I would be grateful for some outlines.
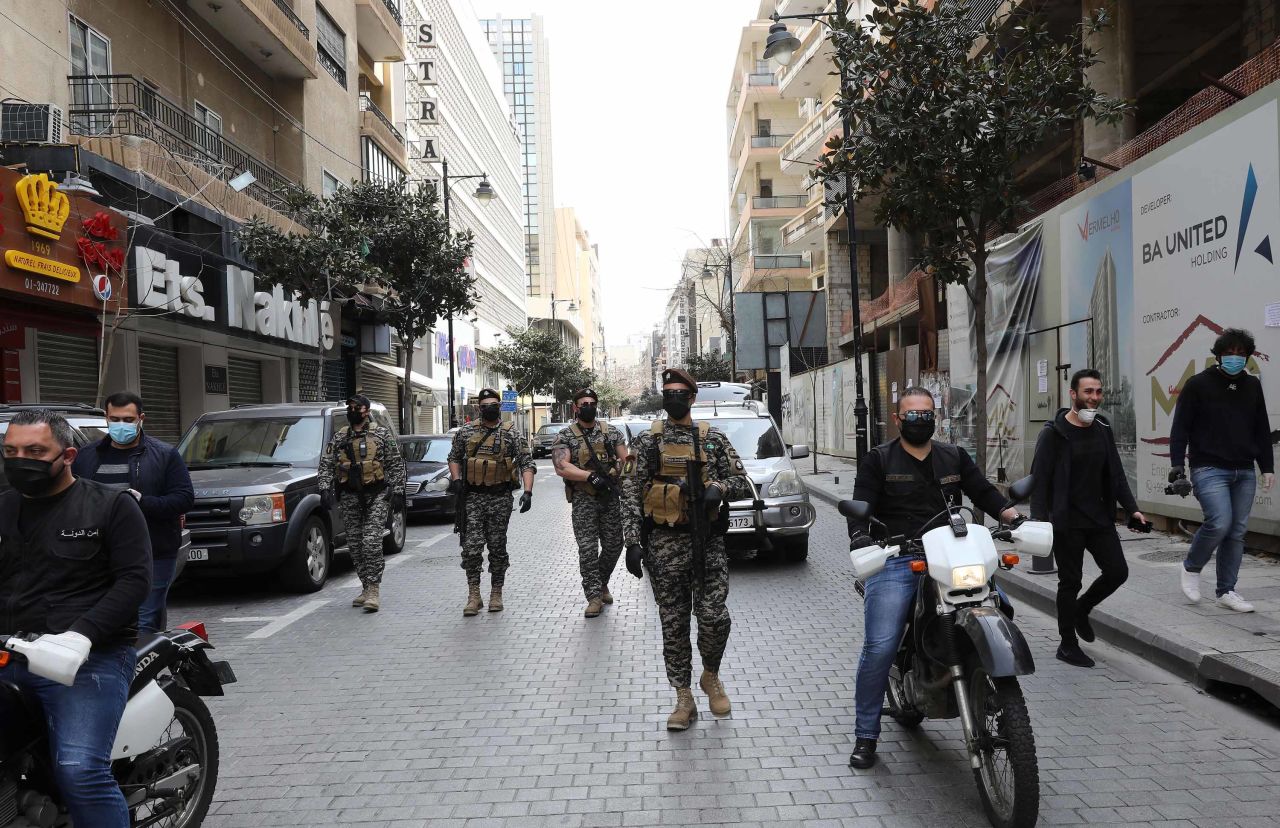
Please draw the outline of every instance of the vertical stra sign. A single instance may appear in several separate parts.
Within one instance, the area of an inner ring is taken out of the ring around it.
[[[439,124],[439,104],[432,91],[439,84],[435,62],[437,42],[433,22],[421,21],[416,26],[413,43],[414,62],[418,95],[410,95],[408,108],[410,119],[416,121],[419,126],[434,126]],[[419,128],[417,140],[410,149],[411,156],[429,162],[439,161],[440,157],[437,149],[435,136],[424,136]]]

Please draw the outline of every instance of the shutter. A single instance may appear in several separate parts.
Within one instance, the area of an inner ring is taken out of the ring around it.
[[[360,391],[372,401],[382,403],[386,408],[389,417],[396,426],[397,431],[401,431],[401,426],[399,414],[399,384],[392,376],[377,368],[365,367],[361,370]]]
[[[228,379],[230,404],[234,406],[247,404],[259,404],[263,403],[262,384],[262,363],[257,360],[228,356]]]
[[[332,401],[345,402],[353,393],[352,361],[345,356],[340,359],[326,361],[324,369],[325,392],[321,399],[325,401]]]
[[[49,403],[82,403],[92,405],[96,404],[98,371],[98,344],[95,338],[40,330],[37,335],[38,375],[40,402]]]
[[[143,401],[146,434],[176,446],[181,436],[178,348],[174,347],[144,342],[139,344],[140,395]]]

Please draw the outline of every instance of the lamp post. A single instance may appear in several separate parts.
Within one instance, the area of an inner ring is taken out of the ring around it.
[[[734,289],[732,263],[732,252],[729,252],[724,263],[712,263],[708,262],[704,264],[703,278],[711,278],[711,269],[726,269],[725,280],[728,284],[729,306],[729,348],[731,367],[731,380],[737,382],[736,361],[736,322],[734,306]]]
[[[447,318],[448,358],[449,371],[448,384],[449,405],[448,409],[449,425],[451,429],[457,426],[455,380],[456,382],[456,364],[453,324],[453,316],[452,311]],[[453,181],[481,178],[473,195],[481,204],[488,204],[497,196],[484,172],[475,175],[453,176]],[[450,216],[450,177],[447,159],[442,159],[442,191],[443,209],[446,225],[451,231]]]
[[[854,409],[856,424],[855,454],[860,463],[868,449],[868,410],[865,397],[862,367],[862,332],[854,214],[855,204],[851,175],[846,171],[844,178],[844,208],[848,239],[848,251],[851,280],[856,395]],[[830,25],[824,18],[835,17],[842,20],[847,16],[848,0],[835,0],[835,12],[789,15],[773,14],[764,54],[766,60],[772,59],[784,67],[790,64],[801,44],[781,21],[789,19],[802,19]],[[846,92],[849,81],[847,64],[837,62],[841,94]],[[847,141],[853,130],[850,116],[847,110],[842,113],[842,140]]]

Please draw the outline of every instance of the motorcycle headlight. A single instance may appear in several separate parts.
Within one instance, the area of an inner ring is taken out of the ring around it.
[[[239,518],[244,525],[258,525],[280,523],[286,521],[284,494],[274,494],[250,496],[245,498],[243,507],[239,513]]]
[[[988,579],[984,565],[970,565],[953,568],[951,572],[951,580],[952,588],[961,589],[969,589],[983,586]]]
[[[764,497],[774,498],[801,494],[806,490],[798,474],[793,470],[783,470],[778,473],[774,480],[764,491]]]

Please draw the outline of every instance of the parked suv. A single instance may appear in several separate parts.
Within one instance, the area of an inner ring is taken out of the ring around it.
[[[10,404],[0,405],[0,439],[7,432],[9,420],[21,410],[40,408],[48,409],[63,415],[72,427],[74,444],[78,448],[104,437],[107,432],[107,424],[105,414],[102,409],[83,404]],[[0,466],[0,492],[8,489],[9,485]]]
[[[347,542],[338,506],[323,510],[318,492],[318,466],[321,453],[334,434],[346,423],[346,405],[337,402],[317,403],[247,405],[202,415],[187,431],[179,446],[192,478],[196,500],[186,519],[193,536],[188,558],[188,574],[259,575],[275,571],[284,587],[300,592],[321,590],[330,573],[333,551]],[[401,511],[391,513],[384,534],[384,553],[393,554],[403,550],[406,531],[405,514]],[[371,407],[372,420],[396,433],[384,406],[375,402]]]
[[[749,400],[734,402],[703,402],[700,383],[699,398],[692,408],[692,417],[697,422],[706,421],[723,431],[738,453],[761,499],[763,508],[757,512],[751,500],[734,501],[730,505],[730,523],[726,542],[730,549],[759,551],[762,546],[761,534],[767,535],[771,545],[789,561],[799,562],[807,559],[809,531],[817,516],[807,490],[792,460],[809,456],[809,448],[804,445],[786,446],[778,429],[761,402]]]

